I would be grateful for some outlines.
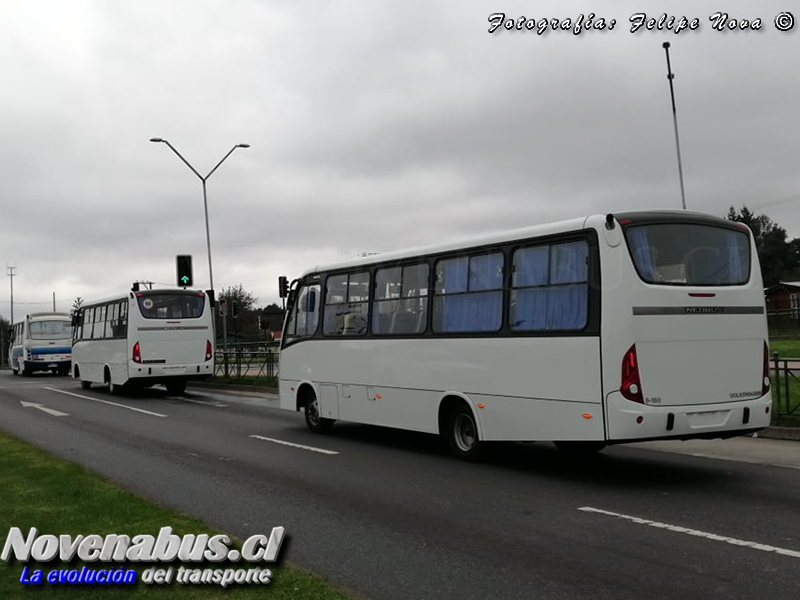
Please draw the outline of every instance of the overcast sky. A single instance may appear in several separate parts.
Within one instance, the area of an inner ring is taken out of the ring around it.
[[[68,311],[77,295],[89,300],[128,290],[135,279],[174,285],[176,254],[193,255],[196,287],[209,287],[202,183],[166,145],[148,142],[152,136],[167,139],[204,177],[236,143],[250,143],[250,149],[237,149],[206,182],[215,288],[241,284],[257,298],[257,307],[277,301],[277,276],[295,276],[318,263],[594,213],[682,206],[664,43],[670,41],[687,207],[720,215],[746,203],[800,237],[800,33],[777,31],[774,19],[794,2],[671,1],[603,2],[421,1],[109,0],[1,0],[0,5],[0,187],[0,267],[14,266],[14,316],[51,307],[54,292],[58,309]],[[614,30],[592,31],[490,31],[490,14],[504,12],[507,19],[577,19],[593,8]],[[631,31],[631,15],[643,12],[699,19],[696,31]],[[723,9],[734,19],[762,19],[760,31],[714,31],[709,16]],[[10,277],[0,290],[0,316],[10,317]]]

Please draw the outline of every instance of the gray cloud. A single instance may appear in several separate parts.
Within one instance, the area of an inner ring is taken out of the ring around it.
[[[753,206],[800,194],[795,134],[798,125],[797,32],[778,33],[771,20],[787,6],[779,2],[725,2],[730,15],[764,19],[762,32],[713,32],[707,17],[720,6],[689,1],[662,3],[510,2],[495,6],[480,1],[427,3],[196,1],[82,2],[8,0],[0,20],[0,57],[4,65],[3,93],[0,97],[2,209],[0,216],[0,265],[16,264],[15,298],[21,307],[48,307],[54,291],[60,308],[67,309],[75,296],[97,297],[125,289],[137,278],[172,284],[175,254],[193,254],[197,284],[207,286],[208,272],[201,182],[165,145],[149,143],[150,136],[167,138],[203,176],[238,142],[253,144],[232,154],[207,183],[215,287],[243,284],[264,304],[277,300],[276,278],[359,253],[430,244],[487,231],[611,210],[681,206],[663,41],[670,40],[688,207],[723,215],[731,204]],[[573,18],[591,11],[618,21],[614,32],[489,32],[488,15],[500,9],[510,16]],[[627,31],[630,14],[644,10],[701,18],[697,32]],[[800,235],[796,203],[764,209],[793,235]],[[0,293],[0,314],[8,316],[8,296]]]

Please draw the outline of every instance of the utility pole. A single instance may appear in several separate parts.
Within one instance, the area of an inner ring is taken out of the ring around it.
[[[13,289],[13,279],[15,275],[16,266],[7,266],[7,274],[10,278],[10,310],[11,324],[14,325],[14,312]]]
[[[53,311],[55,314],[56,310],[56,299],[55,292],[53,292]]]
[[[681,192],[682,204],[684,210],[686,209],[686,205],[682,167],[676,110],[675,98],[673,84],[674,75],[671,71],[669,52],[670,42],[665,42],[661,45],[665,50],[666,54],[667,68],[668,72],[667,77],[669,81],[670,91],[672,106],[675,133],[677,153],[678,168]]]

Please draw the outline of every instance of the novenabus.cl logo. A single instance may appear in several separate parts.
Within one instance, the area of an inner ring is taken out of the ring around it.
[[[251,535],[242,545],[241,551],[235,549],[228,535],[188,534],[181,536],[174,534],[171,527],[161,527],[157,536],[143,534],[132,536],[117,534],[79,536],[43,534],[33,526],[25,536],[19,527],[11,527],[5,541],[0,559],[8,563],[14,559],[24,563],[32,560],[42,563],[57,560],[67,563],[76,558],[86,563],[110,562],[152,563],[161,562],[215,562],[244,560],[252,563],[275,562],[285,535],[284,527],[274,527],[269,535]],[[234,583],[269,583],[273,574],[267,569],[194,569],[181,566],[177,570],[173,567],[157,570],[152,567],[143,572],[141,579],[146,584],[171,583],[174,574],[178,583],[213,583],[225,586]],[[89,569],[85,566],[78,570],[53,569],[49,571],[24,569],[20,581],[26,584],[134,584],[138,574],[134,569],[117,568]]]

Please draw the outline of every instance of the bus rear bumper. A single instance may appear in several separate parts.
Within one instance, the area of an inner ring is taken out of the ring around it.
[[[28,372],[53,371],[65,372],[65,373],[70,371],[71,361],[70,359],[66,360],[43,360],[27,361],[19,360],[19,364],[21,369]]]
[[[627,400],[618,392],[613,392],[607,396],[608,442],[640,441],[647,439],[705,439],[724,438],[758,431],[765,428],[770,424],[772,399],[770,393],[757,399],[725,403],[675,406],[649,406]]]
[[[163,381],[180,379],[188,381],[193,380],[204,380],[214,375],[214,361],[208,361],[203,363],[176,365],[147,364],[129,363],[129,381],[134,382],[141,380],[159,380]]]

